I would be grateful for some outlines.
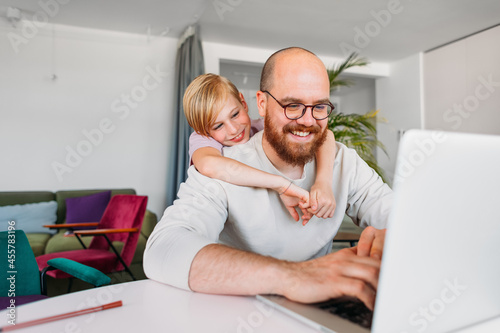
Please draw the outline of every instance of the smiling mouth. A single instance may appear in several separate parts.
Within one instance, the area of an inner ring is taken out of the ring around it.
[[[311,132],[297,131],[292,131],[292,134],[297,136],[304,137],[308,136],[310,133]]]
[[[244,129],[239,135],[230,140],[230,141],[237,142],[241,141],[244,137],[245,131]]]

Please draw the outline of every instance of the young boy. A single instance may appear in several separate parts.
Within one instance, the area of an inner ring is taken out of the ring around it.
[[[317,160],[317,175],[315,184],[311,188],[310,193],[296,185],[290,180],[280,176],[264,172],[229,158],[222,156],[222,147],[246,143],[256,133],[264,128],[263,119],[251,120],[248,115],[248,107],[242,95],[228,79],[214,74],[205,74],[199,76],[191,82],[186,91],[183,100],[184,111],[189,125],[196,131],[190,136],[189,145],[189,153],[191,162],[201,174],[237,185],[266,188],[276,191],[292,216],[298,222],[299,216],[294,207],[299,205],[303,213],[303,226],[307,223],[313,214],[322,218],[328,218],[333,216],[336,204],[331,187],[333,162],[335,157],[335,140],[332,132],[328,131],[327,139],[316,154]]]

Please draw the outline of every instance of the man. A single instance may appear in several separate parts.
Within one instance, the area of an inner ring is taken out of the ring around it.
[[[332,186],[338,206],[332,219],[312,218],[306,226],[294,221],[274,191],[238,186],[201,176],[192,166],[188,171],[189,178],[181,186],[175,204],[168,208],[149,239],[144,258],[144,269],[149,278],[182,288],[207,293],[249,295],[262,294],[278,294],[299,302],[317,302],[344,295],[357,297],[373,310],[382,253],[385,227],[392,201],[392,192],[353,150],[337,143],[337,149]],[[265,119],[265,129],[245,144],[225,149],[224,155],[259,169],[287,177],[299,186],[308,190],[315,181],[314,153],[323,140],[327,125],[327,119],[318,120],[321,108],[314,106],[329,103],[329,81],[324,64],[311,52],[298,48],[289,48],[277,52],[270,57],[263,68],[260,90],[257,94],[258,111]],[[331,253],[331,242],[341,223],[345,212],[357,223],[366,228],[357,247]],[[307,106],[302,116],[295,121],[294,106],[283,107],[293,103],[301,103]]]

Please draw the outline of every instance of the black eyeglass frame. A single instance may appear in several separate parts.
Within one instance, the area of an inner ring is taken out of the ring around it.
[[[299,119],[304,116],[308,108],[311,107],[311,114],[314,119],[319,120],[323,120],[329,117],[329,116],[333,111],[335,109],[334,105],[330,102],[326,103],[322,103],[313,105],[306,105],[302,103],[295,102],[284,105],[277,100],[269,91],[265,90],[262,92],[269,94],[283,109],[284,114],[287,119],[291,120],[295,120]],[[288,106],[293,105],[298,105],[296,104],[302,105],[305,107],[304,108],[301,115],[297,117],[293,118],[290,118],[287,114],[286,110]],[[324,117],[322,118],[316,118],[313,111],[315,107],[321,105],[329,105],[331,108],[330,112]]]

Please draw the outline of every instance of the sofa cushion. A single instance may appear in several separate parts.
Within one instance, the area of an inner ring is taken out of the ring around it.
[[[65,235],[64,230],[55,235],[50,238],[47,243],[43,254],[66,251],[74,250],[78,250],[82,249],[82,247],[75,235]],[[88,247],[93,237],[81,237],[82,240],[87,247]]]
[[[66,213],[66,199],[69,198],[79,197],[99,193],[109,189],[93,189],[91,190],[62,190],[55,193],[56,200],[58,204],[57,219],[57,223],[65,223]],[[118,194],[136,194],[135,189],[111,189],[111,196]]]
[[[30,234],[26,234],[29,243],[32,249],[35,256],[35,257],[44,254],[47,243],[51,237],[53,235],[46,233],[28,233]]]
[[[54,233],[56,232],[44,227],[42,225],[55,223],[57,218],[56,213],[57,209],[57,205],[56,201],[51,201],[47,202],[44,202],[4,206],[0,207],[0,231],[6,231],[10,221],[16,221],[14,226],[16,230],[22,230],[26,233]]]
[[[43,191],[12,191],[10,192],[0,192],[0,206],[4,206],[11,205],[32,203],[45,202],[55,200],[56,196],[53,192]]]
[[[71,224],[71,223],[92,222],[99,222],[111,198],[111,190],[97,193],[80,197],[68,198],[65,200],[66,204],[66,223]]]

